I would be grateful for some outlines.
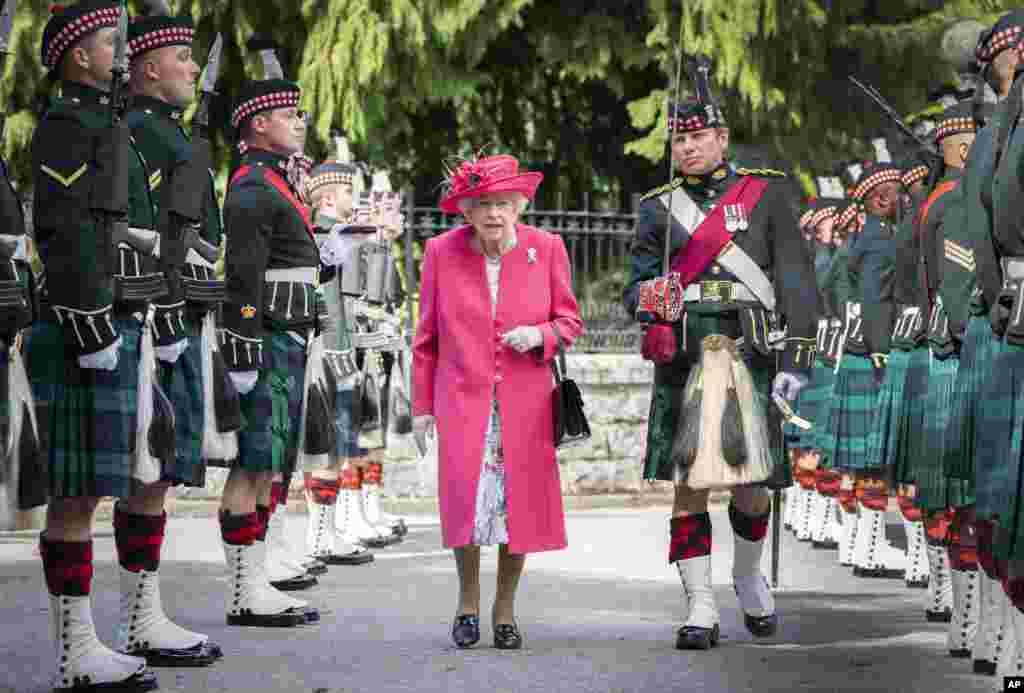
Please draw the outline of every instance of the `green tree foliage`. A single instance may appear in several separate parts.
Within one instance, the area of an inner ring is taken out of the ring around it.
[[[257,58],[244,53],[245,41],[256,31],[278,41],[286,73],[304,84],[304,106],[314,113],[309,149],[315,157],[329,156],[332,131],[347,133],[358,158],[393,171],[393,182],[415,188],[419,202],[436,201],[443,160],[480,151],[509,151],[546,175],[539,205],[581,206],[587,194],[592,206],[629,207],[631,195],[654,186],[664,178],[664,103],[674,78],[676,45],[710,54],[716,65],[715,80],[738,144],[755,144],[770,157],[793,161],[804,170],[816,170],[837,158],[863,153],[863,140],[884,123],[845,81],[850,72],[863,76],[906,112],[925,107],[925,87],[947,76],[936,56],[939,35],[954,17],[975,17],[988,22],[1015,4],[1007,0],[638,0],[302,0],[296,3],[262,3],[233,0],[175,0],[175,9],[190,12],[198,24],[196,57],[202,61],[215,31],[226,37],[220,100],[213,115],[224,126],[240,83],[261,74]],[[39,63],[39,42],[49,12],[45,2],[23,2],[15,22],[14,53],[4,71],[0,94],[9,117],[2,150],[22,184],[28,180],[28,150],[40,96],[48,85]],[[226,128],[217,141],[222,180],[227,173],[233,144]]]

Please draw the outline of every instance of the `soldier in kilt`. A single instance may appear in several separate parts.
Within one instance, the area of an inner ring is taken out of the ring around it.
[[[264,570],[266,525],[258,505],[269,507],[275,474],[288,476],[297,468],[307,352],[317,323],[316,286],[320,263],[309,214],[302,200],[305,174],[302,151],[306,129],[306,114],[299,110],[300,86],[283,78],[272,49],[261,48],[277,70],[268,70],[268,78],[244,85],[232,113],[231,123],[243,152],[240,166],[231,177],[224,210],[226,243],[225,266],[227,297],[224,306],[220,349],[240,398],[245,427],[238,434],[239,453],[224,490],[220,520],[224,549],[229,569],[227,616],[228,625],[289,627],[320,620],[318,611],[272,587]]]
[[[632,271],[623,297],[627,311],[641,318],[658,315],[660,320],[646,326],[644,355],[657,362],[643,472],[646,479],[675,480],[689,473],[672,455],[685,384],[704,337],[715,333],[743,341],[743,353],[760,392],[794,400],[807,381],[813,361],[816,310],[807,310],[817,302],[812,265],[782,184],[772,172],[735,169],[725,158],[729,134],[720,112],[713,106],[691,102],[670,105],[671,156],[681,175],[669,185],[648,193],[641,203],[632,254]],[[672,515],[669,561],[677,566],[688,602],[688,614],[675,642],[678,649],[707,649],[717,644],[720,626],[711,583],[711,522],[707,510],[708,492],[691,490],[684,481],[677,481]],[[765,487],[735,487],[728,512],[734,535],[733,581],[748,630],[756,636],[773,635],[777,626],[774,600],[760,567],[770,511],[770,496]],[[730,258],[724,253],[705,260],[689,254],[697,244],[688,244],[690,234],[720,234],[721,229],[730,232],[732,243],[752,260],[772,285],[777,309],[787,321],[788,331],[777,358],[764,334],[744,334],[743,325],[768,324],[765,308],[745,282],[758,286],[757,272],[739,276],[729,268]],[[683,290],[684,309],[678,322],[667,322],[648,301],[652,281],[664,274],[663,253],[668,231],[674,267],[682,267],[696,279]],[[684,208],[707,216],[705,221],[689,229],[679,216]],[[736,205],[728,204],[741,190],[761,190],[759,198]],[[788,485],[786,460],[777,458],[774,465],[783,472],[774,483]],[[731,221],[725,229],[707,224],[723,223],[726,210]]]
[[[832,463],[844,472],[854,475],[854,491],[859,503],[859,515],[853,560],[855,575],[869,577],[904,577],[906,557],[885,541],[884,511],[888,501],[887,472],[880,461],[869,458],[869,435],[875,423],[879,389],[884,376],[893,321],[891,300],[883,298],[883,283],[894,266],[893,223],[897,217],[902,200],[900,168],[889,164],[875,164],[864,170],[850,197],[864,212],[864,227],[850,245],[846,265],[850,290],[846,311],[844,352],[836,380],[832,419],[836,439]]]
[[[336,444],[328,468],[307,472],[305,479],[307,499],[310,510],[306,544],[310,555],[330,565],[358,565],[373,562],[373,555],[362,545],[348,542],[337,524],[342,469],[349,460],[366,453],[358,447],[358,424],[354,402],[356,367],[351,335],[352,300],[341,293],[342,275],[346,265],[358,261],[355,248],[364,238],[341,220],[350,220],[353,207],[353,182],[359,171],[350,163],[327,161],[314,168],[307,183],[308,197],[314,213],[314,227],[324,269],[321,275],[321,290],[327,313],[326,325],[323,330],[327,365],[336,375],[336,390],[333,403]]]
[[[24,368],[18,341],[19,334],[32,323],[34,316],[34,277],[29,261],[23,205],[8,175],[7,163],[0,157],[0,299],[0,440],[9,440],[13,417],[30,416],[23,403],[19,412],[15,403],[28,400],[27,408],[32,408],[31,393],[17,393],[10,390],[10,368]],[[30,418],[23,418],[24,428],[14,454],[0,466],[0,523],[13,522],[17,512],[45,505],[48,497],[47,468],[41,457],[38,431],[33,431]],[[0,115],[0,133],[4,129]]]
[[[1024,518],[1021,487],[1024,433],[1024,400],[1019,393],[1024,372],[1024,350],[1021,346],[1021,286],[1024,281],[1024,228],[1020,216],[1021,161],[1024,157],[1024,138],[1017,127],[1022,113],[1022,85],[1016,77],[1021,65],[1021,39],[1024,34],[1024,12],[1016,11],[1002,18],[980,41],[976,57],[986,61],[1002,99],[987,130],[993,130],[991,159],[994,170],[989,197],[982,186],[981,205],[991,199],[991,226],[972,227],[978,281],[986,304],[990,307],[989,320],[997,341],[992,347],[981,389],[981,412],[975,439],[976,518],[995,522],[976,533],[978,554],[988,553],[987,541],[991,537],[993,562],[1007,561],[1005,590],[1013,605],[1010,621],[1015,635],[1016,649],[1011,674],[1018,674],[1024,663],[1024,542],[1020,539]],[[968,197],[968,214],[973,210],[972,200]],[[980,560],[984,569],[989,559]]]
[[[94,155],[101,142],[109,142],[112,119],[111,95],[115,46],[128,37],[118,38],[119,2],[87,0],[73,7],[55,10],[43,33],[42,60],[58,90],[33,139],[36,238],[44,272],[40,319],[26,338],[27,366],[46,440],[51,502],[39,546],[52,605],[54,639],[59,645],[55,690],[149,690],[157,686],[155,677],[147,668],[147,660],[154,665],[206,666],[219,657],[221,651],[203,635],[192,633],[170,622],[160,605],[158,571],[166,520],[163,506],[165,486],[159,482],[161,463],[172,462],[173,444],[170,420],[144,428],[139,416],[140,403],[155,396],[150,325],[151,302],[168,290],[152,259],[131,245],[115,243],[116,225],[109,222],[113,210],[127,212],[127,223],[142,237],[155,237],[156,216],[148,184],[149,174],[137,152],[127,152],[127,178],[110,179],[105,164]],[[92,565],[92,518],[100,497],[118,497],[114,522],[124,607],[116,633],[118,653],[106,648],[95,635],[90,604]],[[116,200],[127,198],[127,210]],[[108,156],[119,155],[115,144]]]
[[[794,453],[795,471],[799,485],[798,498],[803,501],[796,525],[798,540],[811,541],[814,548],[836,548],[838,540],[838,524],[836,520],[839,474],[822,465],[817,432],[825,423],[834,384],[834,373],[819,358],[827,349],[827,338],[829,329],[828,300],[824,287],[834,250],[832,242],[834,222],[843,200],[834,198],[821,198],[816,203],[809,224],[814,230],[814,265],[820,304],[824,311],[818,319],[816,358],[809,385],[801,391],[796,408],[800,418],[811,424],[809,428],[801,428],[793,423],[786,424],[787,442]]]

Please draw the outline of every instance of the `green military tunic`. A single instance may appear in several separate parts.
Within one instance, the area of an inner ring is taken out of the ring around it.
[[[98,222],[90,207],[93,182],[110,162],[95,160],[96,141],[110,125],[109,95],[84,85],[62,82],[56,98],[37,126],[32,145],[34,180],[34,225],[36,242],[44,269],[40,320],[27,332],[25,352],[29,377],[48,442],[47,457],[51,495],[58,497],[87,496],[125,496],[131,494],[138,405],[138,374],[143,315],[149,304],[144,300],[119,300],[131,280],[145,280],[146,269],[137,264],[120,265],[108,228]],[[155,228],[155,212],[149,195],[148,174],[137,150],[128,159],[130,215],[133,223]],[[102,351],[120,340],[116,371],[80,368],[77,357]]]
[[[777,309],[789,327],[783,351],[765,356],[746,345],[743,353],[761,393],[768,397],[773,376],[779,369],[808,375],[813,362],[817,311],[817,297],[812,264],[782,181],[774,179],[753,209],[748,211],[748,229],[734,233],[733,242],[753,258],[771,280],[776,292]],[[674,480],[677,461],[672,459],[671,452],[679,420],[682,393],[691,369],[699,357],[701,340],[712,333],[734,338],[744,337],[740,305],[733,302],[686,303],[685,318],[673,326],[679,348],[672,363],[656,366],[644,463],[645,479]],[[624,292],[624,305],[631,315],[636,315],[641,283],[663,275],[662,263],[669,199],[673,187],[690,196],[706,214],[741,176],[758,174],[724,165],[706,176],[681,176],[673,184],[648,193],[642,201],[632,250],[630,278]],[[670,253],[685,252],[689,231],[672,219]],[[714,261],[695,281],[740,281]],[[781,486],[788,485],[788,469],[779,458],[776,482]]]
[[[209,287],[217,284],[223,292],[223,284],[216,280],[213,263],[194,252],[186,256],[186,264],[172,267],[161,261],[160,266],[169,280],[169,293],[156,302],[155,335],[157,345],[167,345],[187,339],[187,347],[174,364],[158,361],[161,385],[174,406],[177,461],[163,472],[165,480],[200,487],[205,481],[202,447],[205,426],[201,323],[206,314],[219,305]],[[136,95],[126,120],[149,172],[149,187],[160,217],[167,191],[171,188],[173,179],[192,156],[192,145],[182,126],[183,109],[144,95]],[[220,245],[222,232],[220,215],[211,173],[203,170],[201,180],[189,181],[193,194],[202,196],[204,214],[198,225],[200,236],[215,248]],[[193,291],[192,287],[200,283],[207,291]]]

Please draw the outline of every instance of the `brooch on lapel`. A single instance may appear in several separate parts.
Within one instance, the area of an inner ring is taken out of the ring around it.
[[[749,224],[744,207],[738,203],[731,205],[725,205],[724,209],[726,230],[732,233],[739,231],[744,231],[748,229]]]
[[[528,264],[532,264],[536,262],[536,249],[532,247],[527,249],[527,254]]]

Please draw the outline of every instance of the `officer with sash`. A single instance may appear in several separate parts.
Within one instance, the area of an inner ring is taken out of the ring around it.
[[[742,356],[753,373],[758,390],[793,401],[807,382],[814,358],[816,290],[812,265],[787,196],[788,189],[776,171],[735,169],[725,157],[730,135],[723,116],[709,99],[669,106],[670,155],[681,176],[644,196],[632,249],[632,271],[623,297],[627,311],[647,322],[644,353],[657,364],[648,429],[644,478],[677,481],[671,521],[669,561],[677,566],[687,600],[688,617],[678,632],[677,649],[708,649],[718,643],[720,625],[711,582],[711,522],[707,510],[708,492],[687,487],[688,472],[672,454],[680,419],[683,390],[691,369],[700,358],[702,339],[721,334],[742,344]],[[774,600],[760,567],[770,511],[770,496],[763,486],[734,487],[729,515],[735,538],[733,580],[748,630],[759,637],[774,634],[777,624]],[[770,316],[778,313],[788,326],[784,337],[771,327]],[[667,233],[672,266],[663,266]]]
[[[241,164],[231,178],[224,208],[226,244],[225,266],[227,297],[224,303],[220,349],[240,398],[246,427],[238,433],[239,455],[225,486],[220,521],[228,568],[227,617],[228,625],[288,627],[319,620],[319,612],[271,587],[264,569],[266,527],[257,506],[269,506],[274,474],[289,474],[295,469],[300,445],[307,348],[313,336],[317,318],[316,287],[320,263],[309,214],[302,201],[304,171],[300,162],[306,127],[306,114],[299,109],[300,86],[283,78],[272,47],[250,44],[250,48],[260,50],[268,78],[245,84],[230,117],[242,153]]]
[[[1022,473],[1021,432],[1024,421],[1024,401],[1019,394],[1024,371],[1024,322],[1021,318],[1024,271],[1024,226],[1021,221],[1021,164],[1024,159],[1024,138],[1019,127],[1024,101],[1024,81],[1020,80],[1022,38],[1024,34],[1024,12],[1015,12],[1003,18],[981,41],[979,57],[991,57],[991,67],[1003,88],[1012,76],[1012,86],[998,90],[1004,95],[991,124],[994,136],[992,158],[995,174],[991,184],[991,232],[974,241],[979,283],[990,309],[989,320],[998,342],[993,346],[981,392],[981,419],[976,437],[976,518],[988,522],[977,535],[979,554],[987,553],[988,534],[991,527],[993,559],[1007,562],[1006,590],[1012,602],[1011,617],[1019,662],[1024,644],[1024,546],[1019,534],[1024,518],[1021,508],[1020,478]],[[982,187],[982,204],[988,201]]]
[[[51,605],[54,642],[58,643],[55,690],[151,690],[157,683],[146,664],[204,666],[220,656],[220,650],[205,637],[172,624],[161,609],[158,572],[166,519],[163,507],[165,486],[159,483],[161,467],[174,461],[172,416],[156,386],[151,327],[152,301],[167,291],[163,275],[148,266],[130,240],[155,235],[156,218],[142,158],[132,150],[125,127],[119,124],[120,81],[127,70],[127,22],[117,2],[86,0],[73,7],[55,9],[43,32],[42,62],[57,85],[57,94],[36,131],[33,143],[36,239],[44,270],[40,318],[25,340],[28,372],[49,445],[47,452],[51,499],[40,548]],[[91,612],[92,518],[100,497],[118,497],[114,523],[123,605],[130,602],[131,614],[123,613],[116,634],[118,654],[97,639]],[[126,163],[126,171],[110,165],[115,157]]]

